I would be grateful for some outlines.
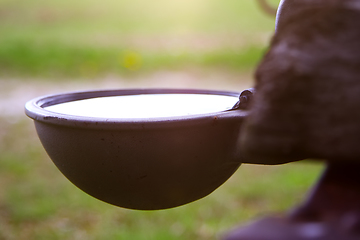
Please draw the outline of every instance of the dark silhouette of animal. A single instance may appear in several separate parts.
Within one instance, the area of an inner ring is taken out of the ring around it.
[[[269,49],[256,70],[255,94],[240,145],[243,153],[245,162],[275,164],[283,163],[308,158],[325,159],[333,161],[359,161],[360,155],[360,0],[285,0],[278,19],[276,32],[271,42]]]

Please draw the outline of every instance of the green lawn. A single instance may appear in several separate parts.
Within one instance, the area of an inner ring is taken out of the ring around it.
[[[175,0],[171,1],[161,0],[151,1],[131,0],[79,0],[75,1],[63,0],[44,1],[40,0],[0,0],[0,76],[33,76],[56,77],[60,76],[83,77],[103,76],[110,73],[119,74],[154,71],[161,69],[182,69],[191,67],[220,68],[239,71],[245,71],[251,69],[261,57],[274,28],[274,18],[267,16],[260,11],[254,0]],[[273,0],[274,6],[279,0]]]

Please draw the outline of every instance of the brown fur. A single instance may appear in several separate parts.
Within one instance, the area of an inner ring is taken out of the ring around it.
[[[360,161],[360,10],[349,7],[346,0],[293,0],[292,11],[283,11],[269,49],[256,71],[256,94],[254,98],[251,111],[244,132],[241,145],[244,153],[245,161],[272,164],[282,163],[307,158]]]

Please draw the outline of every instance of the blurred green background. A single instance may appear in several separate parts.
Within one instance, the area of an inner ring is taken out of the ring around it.
[[[171,1],[163,0],[150,1],[136,0],[78,0],[74,1],[64,0],[0,0],[0,71],[2,76],[25,75],[52,77],[56,76],[89,77],[138,71],[151,71],[166,68],[182,68],[198,66],[205,67],[221,67],[237,71],[250,69],[260,59],[267,41],[274,28],[274,18],[268,17],[260,11],[254,0],[175,0]],[[275,7],[277,0],[273,2]]]
[[[182,207],[160,211],[135,211],[118,208],[99,201],[80,191],[61,175],[45,153],[37,137],[31,120],[23,114],[24,102],[40,95],[77,90],[110,88],[163,87],[200,88],[240,91],[252,85],[252,73],[265,51],[274,29],[274,18],[265,15],[254,0],[157,0],[151,1],[131,0],[50,0],[0,0],[0,208],[0,240],[100,239],[105,240],[119,239],[152,240],[184,239],[195,240],[216,239],[232,227],[263,215],[286,210],[300,202],[321,171],[322,165],[305,162],[276,166],[243,165],[226,183],[208,197]],[[277,5],[279,1],[275,0],[271,4]]]

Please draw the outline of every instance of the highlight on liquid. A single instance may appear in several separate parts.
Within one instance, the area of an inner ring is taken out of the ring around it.
[[[92,98],[83,100],[72,101],[58,104],[46,107],[43,109],[57,113],[76,116],[108,118],[123,118],[127,119],[138,118],[153,118],[172,117],[205,114],[219,112],[231,109],[235,105],[238,100],[238,97],[232,96],[209,94],[140,94],[136,95],[130,95]]]

